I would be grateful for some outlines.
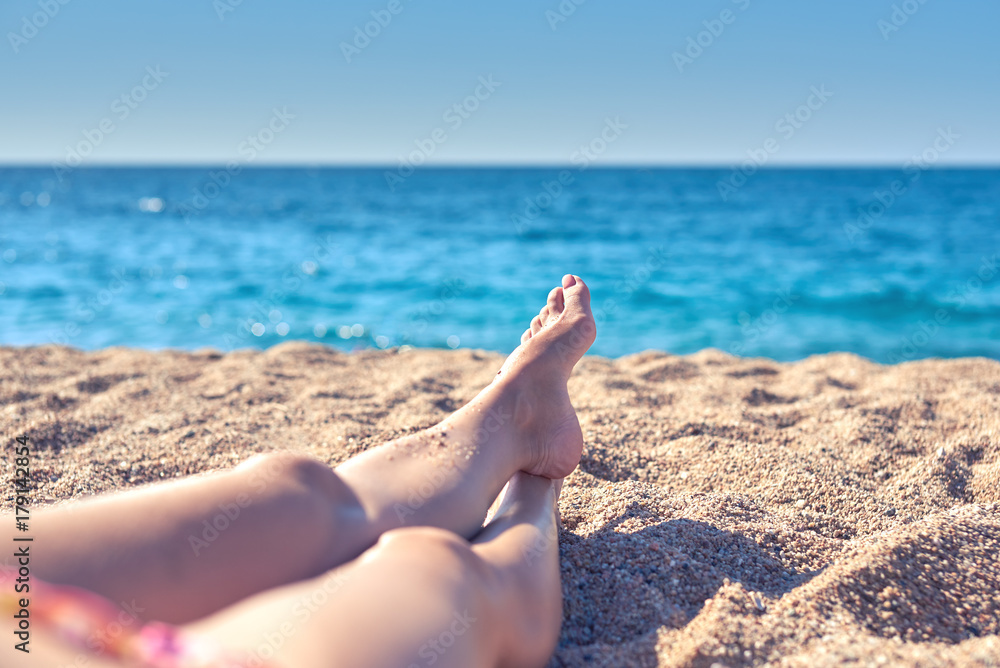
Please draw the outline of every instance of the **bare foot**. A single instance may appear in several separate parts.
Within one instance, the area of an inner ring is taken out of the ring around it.
[[[579,276],[565,275],[561,286],[551,290],[545,305],[522,336],[521,343],[506,360],[493,382],[471,403],[446,421],[459,426],[473,414],[483,415],[489,409],[506,406],[514,418],[502,428],[515,446],[524,449],[520,467],[527,473],[552,479],[564,478],[578,465],[582,452],[582,432],[568,394],[567,382],[574,367],[596,338],[596,326],[591,312],[589,290]]]
[[[343,553],[355,556],[374,543],[383,532],[402,526],[436,526],[469,538],[481,530],[483,517],[504,485],[519,471],[555,481],[574,471],[582,455],[583,441],[581,429],[569,397],[567,383],[573,368],[594,341],[596,333],[588,289],[579,277],[566,275],[561,286],[550,291],[548,301],[494,379],[467,404],[436,425],[358,454],[335,469],[357,503],[345,522],[357,522],[357,540],[340,548]],[[343,535],[355,535],[346,528]]]

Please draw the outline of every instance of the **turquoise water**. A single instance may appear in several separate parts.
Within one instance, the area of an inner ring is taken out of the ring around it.
[[[207,169],[81,169],[58,175],[49,168],[0,170],[0,343],[22,345],[56,342],[91,349],[114,345],[191,348],[267,347],[288,339],[316,340],[343,348],[398,345],[470,347],[509,351],[562,273],[580,273],[591,285],[601,329],[592,352],[613,357],[652,348],[685,354],[710,346],[738,354],[788,360],[831,351],[852,351],[881,362],[937,356],[1000,355],[1000,170],[765,170],[749,176],[738,189],[720,194],[719,181],[733,182],[729,169],[570,169],[419,169],[390,189],[382,169]]]

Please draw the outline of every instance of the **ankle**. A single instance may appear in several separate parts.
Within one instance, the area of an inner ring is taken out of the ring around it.
[[[479,427],[475,436],[476,440],[485,441],[492,438],[494,434],[504,436],[498,446],[506,449],[511,453],[515,467],[510,474],[536,466],[544,455],[538,437],[539,408],[536,404],[532,387],[522,378],[501,378],[482,393],[483,402],[474,410]]]
[[[532,515],[531,522],[535,524],[535,516],[544,515],[555,511],[561,482],[519,471],[513,475],[509,481],[497,512],[497,516],[504,515],[514,515],[524,511],[529,511]]]

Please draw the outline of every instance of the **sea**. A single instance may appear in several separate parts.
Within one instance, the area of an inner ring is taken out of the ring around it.
[[[785,361],[845,350],[884,364],[931,357],[1000,356],[1000,169],[927,169],[915,167],[857,169],[583,168],[579,166],[516,168],[253,168],[232,164],[213,167],[0,167],[0,344],[19,347],[56,343],[90,350],[114,346],[187,349],[265,348],[290,340],[306,340],[349,350],[403,346],[510,351],[563,273],[580,274],[591,288],[599,334],[591,352],[614,358],[649,349],[685,354],[711,347],[743,357],[759,356]]]

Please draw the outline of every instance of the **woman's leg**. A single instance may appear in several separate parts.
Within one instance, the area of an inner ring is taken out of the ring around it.
[[[566,276],[562,288],[557,287],[491,385],[466,406],[435,427],[361,454],[332,471],[314,460],[293,455],[267,455],[227,472],[159,485],[39,513],[31,524],[37,540],[32,572],[45,580],[79,586],[131,605],[146,618],[179,623],[194,620],[257,592],[320,574],[359,555],[387,531],[406,526],[436,526],[469,538],[478,530],[489,505],[510,476],[520,470],[552,478],[563,477],[578,464],[583,438],[565,386],[572,368],[593,341],[595,332],[587,288],[579,278]]]
[[[543,666],[557,642],[562,615],[555,510],[560,482],[521,473],[514,475],[498,514],[471,543],[452,533],[434,528],[412,528],[389,531],[359,558],[322,577],[265,592],[187,628],[207,636],[234,652],[234,659],[252,665],[274,661],[277,665],[298,667],[361,666],[403,668],[432,665],[442,667]]]

